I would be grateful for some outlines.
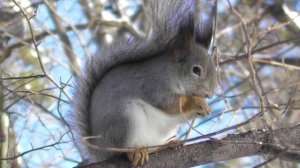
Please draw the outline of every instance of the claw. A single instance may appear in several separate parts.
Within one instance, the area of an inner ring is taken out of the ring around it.
[[[203,109],[202,107],[202,110],[196,113],[199,115],[204,117],[205,116],[209,115],[211,112],[211,108],[208,106],[207,106]]]
[[[133,152],[127,153],[127,156],[128,158],[131,162],[134,167],[141,166],[142,166],[148,162],[149,160],[149,154],[147,149],[138,149]]]

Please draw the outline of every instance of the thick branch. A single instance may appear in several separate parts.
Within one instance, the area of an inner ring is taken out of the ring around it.
[[[247,156],[260,155],[275,157],[283,160],[292,161],[300,161],[300,150],[291,149],[291,146],[296,147],[300,147],[300,124],[293,127],[283,128],[269,131],[259,130],[254,130],[243,133],[228,136],[220,140],[210,140],[203,142],[182,147],[179,149],[166,149],[156,154],[152,154],[148,164],[144,167],[190,167],[205,164]],[[123,156],[119,156],[111,159],[104,162],[91,164],[83,167],[87,168],[108,167],[116,167],[121,168],[130,167],[130,163],[128,162],[127,158]],[[285,142],[285,145],[289,144],[289,147],[283,146],[275,142]]]

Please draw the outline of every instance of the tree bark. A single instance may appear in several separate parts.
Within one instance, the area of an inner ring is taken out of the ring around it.
[[[155,154],[150,155],[149,163],[143,167],[147,168],[162,167],[166,168],[170,167],[190,167],[205,164],[248,156],[260,155],[278,158],[283,160],[300,162],[300,150],[295,150],[295,148],[300,146],[300,123],[292,127],[276,129],[277,130],[252,130],[244,133],[227,135],[227,137],[217,140],[214,139],[182,147],[178,149],[167,149]],[[86,168],[91,168],[106,167],[112,168],[116,167],[121,168],[126,168],[131,166],[128,160],[125,156],[119,156],[103,162],[94,163],[81,167]]]

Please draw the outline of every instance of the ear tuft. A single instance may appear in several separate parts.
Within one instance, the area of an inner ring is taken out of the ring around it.
[[[201,45],[207,49],[209,48],[211,41],[214,29],[214,21],[216,14],[216,8],[217,10],[216,4],[208,3],[204,3],[199,0],[196,0],[195,10],[194,15],[194,37],[196,42]]]

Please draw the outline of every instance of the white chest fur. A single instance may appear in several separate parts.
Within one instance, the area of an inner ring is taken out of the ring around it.
[[[128,140],[126,144],[127,147],[141,147],[159,145],[167,143],[172,137],[176,136],[178,130],[180,125],[185,121],[184,117],[181,115],[169,115],[157,108],[152,106],[149,104],[141,100],[134,100],[128,105],[127,109],[130,120],[132,126],[129,131],[129,136]]]

